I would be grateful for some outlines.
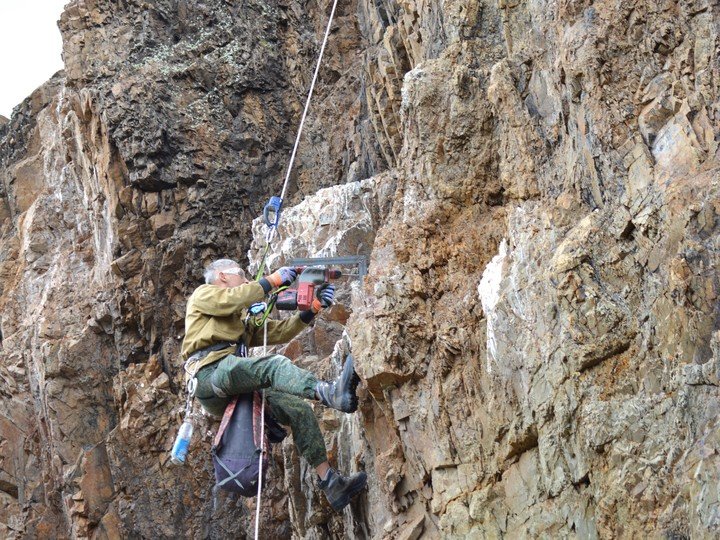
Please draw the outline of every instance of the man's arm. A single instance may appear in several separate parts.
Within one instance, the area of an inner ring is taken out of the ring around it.
[[[202,313],[212,316],[228,316],[240,310],[248,308],[252,304],[263,300],[267,290],[258,282],[249,282],[237,287],[220,287],[213,285],[205,285],[201,286],[196,290],[191,299],[192,306]]]
[[[335,294],[335,289],[334,285],[326,284],[316,293],[316,297],[310,310],[302,311],[287,319],[281,321],[273,320],[268,320],[267,343],[271,345],[279,344],[287,342],[308,326],[319,311],[332,305]],[[258,346],[262,345],[262,331],[257,329],[250,338],[249,342],[249,346]]]
[[[301,313],[295,313],[292,317],[282,320],[267,319],[267,344],[270,345],[282,344],[287,342],[297,335],[303,330],[308,327],[308,323],[301,318]],[[251,347],[263,346],[263,328],[258,328],[253,334],[248,344]]]

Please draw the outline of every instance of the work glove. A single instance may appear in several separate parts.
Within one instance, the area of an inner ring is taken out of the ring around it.
[[[316,293],[316,297],[313,301],[312,307],[311,309],[316,315],[321,309],[330,307],[333,302],[335,294],[335,286],[331,284],[326,284],[318,289]]]
[[[281,267],[275,272],[271,274],[266,278],[269,283],[275,288],[283,286],[288,286],[293,283],[297,276],[297,272],[295,268],[291,267]]]

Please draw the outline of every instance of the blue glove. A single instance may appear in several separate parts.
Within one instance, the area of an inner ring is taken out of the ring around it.
[[[268,282],[274,287],[289,286],[295,280],[297,276],[297,272],[295,268],[291,267],[281,267],[275,272],[267,277]]]
[[[320,288],[316,295],[320,302],[323,308],[327,308],[331,306],[333,302],[335,294],[335,285],[329,284],[321,288]]]

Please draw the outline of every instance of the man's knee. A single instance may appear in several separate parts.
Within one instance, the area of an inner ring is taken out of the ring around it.
[[[274,415],[280,422],[286,425],[301,424],[316,421],[312,407],[304,399],[291,395],[272,391],[272,395],[268,390],[268,399]]]
[[[231,394],[231,370],[227,369],[222,366],[218,366],[214,371],[210,377],[210,385],[215,396],[222,398],[228,398]]]
[[[260,360],[260,361],[273,363],[279,367],[283,367],[289,365],[293,365],[291,360],[287,357],[279,354],[275,354]]]
[[[294,412],[297,417],[303,422],[317,422],[313,409],[306,401],[302,399],[298,399],[295,405]]]

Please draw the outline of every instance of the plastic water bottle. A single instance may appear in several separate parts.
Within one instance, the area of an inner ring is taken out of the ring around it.
[[[177,465],[184,465],[185,463],[193,431],[193,427],[190,416],[186,416],[186,417],[180,428],[172,449],[171,452],[171,462]]]

